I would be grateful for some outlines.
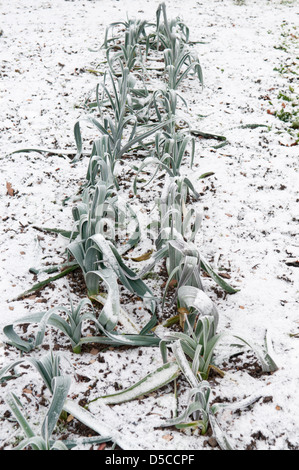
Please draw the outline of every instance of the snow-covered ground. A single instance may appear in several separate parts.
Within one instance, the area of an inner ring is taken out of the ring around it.
[[[253,357],[239,356],[239,362],[225,362],[225,347],[219,350],[219,366],[229,370],[223,379],[213,378],[213,399],[229,402],[242,399],[261,390],[262,399],[242,412],[219,414],[219,421],[237,449],[255,449],[286,450],[299,448],[299,355],[298,330],[299,323],[298,152],[296,132],[275,115],[275,111],[288,110],[291,102],[298,105],[298,1],[264,0],[218,0],[184,1],[173,0],[166,5],[169,17],[181,16],[190,29],[191,40],[203,42],[195,45],[203,68],[205,85],[202,91],[195,80],[185,81],[181,90],[188,102],[193,128],[227,137],[229,144],[219,149],[212,148],[220,142],[197,139],[195,169],[186,171],[202,195],[200,205],[204,211],[202,251],[217,269],[222,268],[231,276],[229,282],[240,290],[236,295],[224,296],[207,278],[206,289],[218,308],[220,315],[219,330],[237,333],[261,344],[267,330],[270,334],[279,370],[272,375],[256,375],[252,366]],[[0,298],[0,368],[20,356],[14,349],[3,347],[2,327],[25,314],[68,303],[67,278],[60,279],[42,292],[19,301],[11,301],[35,282],[28,268],[63,261],[65,242],[62,238],[37,231],[33,226],[71,229],[71,204],[62,205],[63,200],[74,195],[85,176],[87,165],[86,158],[73,167],[68,158],[30,153],[8,154],[17,149],[35,147],[74,150],[73,125],[84,113],[82,105],[101,79],[86,70],[94,69],[101,60],[103,52],[93,52],[103,43],[105,27],[113,21],[136,17],[154,21],[158,2],[141,0],[119,1],[10,0],[0,2],[0,132],[1,146],[0,205],[1,209],[0,258],[1,293]],[[70,396],[78,401],[113,392],[117,386],[128,387],[163,362],[157,348],[97,351],[96,348],[77,357],[65,349],[64,369],[74,377]],[[131,448],[209,450],[215,444],[209,437],[156,427],[161,417],[169,417],[173,404],[173,395],[170,387],[144,399],[100,410],[100,418],[116,428],[130,442]],[[0,449],[10,449],[20,434],[9,417],[3,397],[9,389],[20,397],[33,421],[46,412],[41,381],[33,369],[19,369],[21,376],[0,386]],[[84,146],[89,151],[94,134],[86,128]],[[207,171],[216,173],[208,180],[198,181],[198,177]],[[80,429],[70,422],[69,434],[80,434]],[[280,95],[291,95],[293,101],[283,100]],[[251,129],[248,124],[268,125]],[[38,356],[46,351],[42,350],[31,354]],[[72,296],[76,292],[72,281]]]

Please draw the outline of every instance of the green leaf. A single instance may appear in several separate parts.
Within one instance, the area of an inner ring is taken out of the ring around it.
[[[70,376],[61,376],[59,377],[54,377],[52,381],[52,388],[53,394],[51,403],[44,420],[41,429],[42,436],[47,443],[52,434],[63,409],[70,388],[71,382]]]
[[[195,136],[199,136],[208,139],[213,139],[221,141],[223,141],[223,142],[227,140],[228,139],[224,136],[219,135],[210,133],[207,133],[194,129],[192,131],[191,129],[191,134]]]
[[[226,292],[230,294],[234,294],[238,292],[239,292],[239,290],[234,288],[231,286],[220,276],[214,271],[209,263],[202,257],[201,258],[201,266],[204,271],[208,273],[213,280]]]
[[[64,410],[73,416],[86,426],[88,427],[102,436],[111,436],[104,439],[112,439],[116,443],[124,450],[140,450],[141,448],[135,441],[134,445],[134,449],[131,440],[127,440],[125,436],[118,431],[112,423],[108,424],[100,419],[98,415],[95,416],[87,410],[76,403],[73,400],[67,399],[64,405]],[[109,410],[109,416],[111,416],[111,410]]]
[[[196,375],[194,374],[186,357],[181,344],[181,340],[178,340],[173,343],[172,348],[174,354],[178,365],[184,375],[186,379],[189,383],[191,387],[198,387],[199,385],[199,381]]]
[[[31,438],[35,437],[35,434],[20,409],[21,404],[17,397],[12,393],[8,393],[5,397],[5,400],[25,434],[27,438]]]
[[[22,299],[26,297],[35,292],[37,292],[41,290],[49,284],[61,278],[78,269],[78,265],[74,264],[76,265],[71,266],[55,276],[51,277],[32,286],[31,288],[20,294],[15,298],[10,301],[14,301]]]
[[[175,380],[180,374],[180,369],[178,365],[174,362],[169,362],[160,367],[153,372],[149,374],[141,380],[132,386],[118,393],[111,395],[101,397],[97,398],[89,403],[99,400],[104,403],[109,405],[122,403],[136,399],[140,396],[147,395],[153,392]]]
[[[21,153],[30,153],[34,152],[43,154],[45,153],[50,155],[65,156],[63,155],[71,156],[76,154],[76,151],[69,151],[61,149],[57,150],[58,149],[52,149],[34,148],[27,148],[23,149],[20,149],[10,153],[9,155],[11,155]]]
[[[52,392],[52,379],[55,377],[60,376],[60,356],[58,355],[54,356],[52,352],[44,356],[39,360],[32,357],[28,357],[25,359],[18,360],[6,366],[0,370],[0,379],[2,379],[9,370],[13,369],[20,364],[24,362],[29,362],[29,364],[33,366],[40,374],[44,382],[48,389]]]
[[[107,268],[102,270],[94,271],[89,271],[86,275],[86,284],[89,292],[89,296],[94,297],[99,293],[99,284],[101,281],[104,282],[108,292],[104,306],[100,313],[98,320],[101,325],[109,331],[112,331],[115,327],[117,325],[120,313],[120,307],[119,290],[118,286],[117,277],[115,273],[112,269]]]

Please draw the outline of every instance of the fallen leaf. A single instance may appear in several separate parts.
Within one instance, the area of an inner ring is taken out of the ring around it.
[[[223,278],[227,279],[231,279],[231,278],[230,274],[222,272],[218,274]]]
[[[239,308],[244,310],[246,308],[243,306],[239,306]]]
[[[205,271],[202,273],[202,277],[206,278],[210,278],[211,276],[207,273]]]
[[[163,439],[169,442],[173,440],[173,436],[169,434],[162,436]]]
[[[23,389],[23,393],[30,394],[32,394],[32,390],[25,388]]]
[[[6,184],[7,194],[12,197],[14,196],[14,191],[12,187],[11,183],[7,182]]]
[[[182,316],[184,314],[189,315],[190,312],[189,311],[187,308],[181,307],[183,308],[179,308],[178,311]]]
[[[139,262],[147,260],[150,258],[153,252],[153,250],[150,250],[148,251],[144,254],[138,257],[134,258],[132,258],[132,261]]]
[[[107,445],[107,443],[102,443],[98,448],[97,450],[100,451],[105,449]]]
[[[286,261],[286,265],[288,266],[295,267],[299,267],[299,259],[293,258],[295,259],[290,259]]]
[[[174,279],[170,281],[169,286],[170,288],[174,288],[176,287],[178,283],[177,280]]]
[[[90,352],[90,354],[95,355],[97,355],[99,352],[99,350],[95,348],[93,348]]]
[[[179,308],[178,310],[180,318],[179,317],[180,327],[184,330],[185,323],[186,317],[190,312],[185,308]]]
[[[298,145],[298,141],[295,142],[289,145],[290,144],[285,144],[280,141],[279,140],[279,144],[282,146],[287,147],[293,147]]]

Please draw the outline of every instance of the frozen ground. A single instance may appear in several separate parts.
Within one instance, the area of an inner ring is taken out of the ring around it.
[[[226,362],[229,371],[223,379],[214,379],[214,399],[231,402],[246,397],[260,390],[263,397],[251,407],[239,413],[224,412],[218,419],[237,449],[255,449],[286,450],[299,448],[299,417],[298,268],[288,264],[299,256],[298,223],[298,147],[295,133],[288,134],[289,125],[272,114],[290,103],[277,97],[281,94],[298,96],[298,2],[257,0],[233,1],[208,0],[183,2],[172,0],[167,6],[169,17],[181,15],[190,28],[192,39],[205,43],[196,45],[204,72],[205,87],[202,92],[195,81],[185,82],[182,90],[189,103],[193,126],[200,130],[226,136],[230,144],[217,150],[211,147],[219,142],[198,139],[196,155],[197,173],[186,168],[202,195],[200,203],[205,213],[202,246],[205,256],[230,276],[229,282],[240,290],[236,295],[224,297],[207,278],[205,287],[221,312],[219,329],[240,333],[258,343],[262,343],[266,329],[270,333],[279,370],[273,375],[256,375],[245,357],[240,356],[239,362]],[[89,93],[93,93],[99,78],[86,70],[97,65],[102,54],[89,51],[101,46],[105,28],[110,22],[133,16],[153,20],[158,2],[140,0],[116,1],[11,0],[0,2],[0,93],[1,171],[0,180],[1,210],[0,257],[1,263],[0,328],[28,312],[38,311],[59,304],[68,304],[67,279],[61,279],[38,295],[18,301],[10,301],[34,283],[29,267],[63,261],[65,243],[61,238],[36,231],[33,226],[71,228],[71,205],[62,206],[62,201],[76,192],[85,175],[88,161],[82,160],[74,168],[68,158],[21,153],[8,157],[7,153],[20,148],[36,147],[74,149],[73,124],[85,112],[80,107]],[[102,353],[94,349],[76,358],[64,346],[63,339],[55,337],[66,357],[63,366],[74,378],[70,396],[78,401],[113,392],[119,383],[124,387],[134,383],[161,363],[160,352],[150,349],[121,351],[112,349]],[[147,398],[100,411],[100,418],[114,425],[133,448],[158,449],[211,449],[214,444],[209,438],[154,427],[161,417],[169,417],[174,402],[170,387]],[[42,384],[33,369],[21,369],[22,376],[0,387],[0,449],[10,449],[20,434],[7,414],[3,396],[9,389],[22,399],[32,420],[38,410],[41,417],[45,412]],[[18,358],[17,352],[0,344],[0,367]],[[211,170],[216,174],[208,181],[198,182],[197,176]],[[68,433],[80,435],[80,428],[72,421]],[[224,367],[226,349],[219,350],[219,365]],[[246,124],[263,124],[270,127],[245,128]],[[84,143],[87,152],[91,147],[87,138]],[[134,306],[129,304],[125,306],[132,313]],[[91,131],[86,130],[86,136],[95,137]]]

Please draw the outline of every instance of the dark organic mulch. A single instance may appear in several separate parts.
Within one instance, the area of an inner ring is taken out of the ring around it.
[[[233,369],[237,371],[243,371],[248,373],[251,377],[255,378],[259,378],[265,375],[272,375],[272,373],[263,372],[262,368],[254,353],[247,353],[241,352],[230,357],[229,362],[224,362],[222,368],[224,372]]]

